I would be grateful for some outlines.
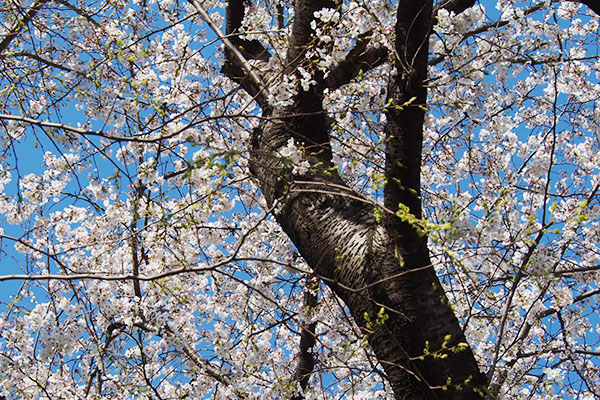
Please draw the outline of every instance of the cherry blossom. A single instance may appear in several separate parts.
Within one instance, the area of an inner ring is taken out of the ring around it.
[[[471,348],[482,376],[490,383],[480,391],[501,399],[592,399],[600,395],[600,288],[600,181],[598,12],[586,1],[459,1],[433,3],[433,27],[418,47],[428,49],[425,105],[410,97],[396,103],[394,82],[405,77],[395,37],[399,2],[386,0],[329,2],[309,15],[307,47],[292,47],[300,7],[287,0],[243,2],[239,17],[229,16],[228,2],[127,1],[81,2],[39,0],[6,4],[0,12],[0,130],[0,304],[0,397],[26,399],[48,398],[107,399],[275,399],[400,399],[384,360],[380,359],[368,333],[388,323],[391,312],[367,313],[361,321],[338,293],[364,291],[379,296],[374,287],[389,280],[365,269],[360,273],[376,283],[350,289],[324,273],[300,245],[311,224],[299,221],[295,237],[284,220],[292,204],[307,193],[322,197],[305,207],[304,214],[319,214],[323,222],[336,213],[376,226],[369,235],[372,248],[392,239],[385,222],[390,214],[424,238],[436,275],[467,342],[443,340],[440,350],[424,348],[422,357],[440,358]],[[391,139],[386,134],[393,113],[418,108],[424,112],[419,201],[424,215],[413,215],[409,206],[387,207],[385,190],[395,183],[385,167]],[[301,98],[315,103],[303,104],[307,116],[321,115],[329,137],[321,142],[303,140],[304,116],[292,113]],[[358,226],[355,233],[339,235],[339,248],[361,244]],[[309,358],[314,363],[306,374],[298,365]],[[451,391],[470,382],[443,383]],[[347,254],[339,250],[339,275]],[[265,185],[266,169],[277,178]],[[373,211],[363,217],[357,205]]]

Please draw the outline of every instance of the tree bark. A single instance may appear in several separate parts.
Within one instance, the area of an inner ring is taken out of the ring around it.
[[[388,181],[384,195],[385,208],[394,212],[402,207],[404,214],[385,213],[385,218],[375,218],[380,209],[371,201],[356,194],[343,182],[331,160],[330,124],[322,105],[323,89],[330,84],[318,72],[313,73],[317,84],[307,91],[299,91],[292,106],[263,110],[264,123],[254,133],[250,164],[269,205],[279,204],[276,219],[316,274],[344,301],[383,367],[397,399],[478,399],[486,388],[486,379],[480,371],[459,324],[449,305],[429,258],[426,237],[414,220],[421,218],[420,187],[420,170],[423,120],[427,94],[422,82],[427,78],[427,46],[432,17],[431,0],[404,0],[399,2],[394,62],[398,72],[388,87],[389,103],[386,133],[386,173]],[[305,50],[316,41],[309,27],[315,11],[334,4],[328,1],[295,0],[296,13],[287,57],[288,73],[300,64],[310,71],[310,62],[304,59]],[[290,138],[305,144],[311,169],[302,175],[294,174],[290,166],[277,154]],[[349,81],[348,75],[341,74],[343,82]]]

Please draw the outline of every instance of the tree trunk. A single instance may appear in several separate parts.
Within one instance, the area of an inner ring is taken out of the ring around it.
[[[361,328],[387,374],[397,399],[458,399],[481,398],[474,388],[483,389],[486,383],[443,292],[439,281],[430,263],[425,239],[408,223],[386,224],[377,222],[375,206],[367,200],[358,198],[356,194],[346,187],[335,171],[328,168],[331,164],[325,163],[304,176],[293,176],[274,151],[286,143],[291,133],[312,132],[316,123],[310,123],[311,130],[307,130],[298,119],[325,119],[323,114],[300,118],[303,111],[296,105],[284,111],[275,111],[269,122],[265,123],[252,159],[253,169],[270,206],[277,199],[282,202],[276,218],[313,270],[347,305],[355,321]],[[391,231],[387,225],[399,226],[398,231]],[[389,319],[382,318],[382,307]]]
[[[328,85],[320,72],[312,71],[317,84],[308,91],[300,91],[291,106],[274,109],[263,107],[264,122],[254,133],[250,164],[269,205],[278,204],[276,218],[314,272],[344,301],[384,369],[397,399],[480,399],[486,384],[458,322],[450,307],[430,261],[425,234],[414,221],[421,217],[420,190],[420,170],[423,121],[426,92],[423,82],[427,75],[427,48],[432,9],[431,0],[405,0],[399,2],[395,65],[398,71],[388,89],[389,103],[386,133],[386,172],[388,183],[385,189],[385,209],[384,218],[376,218],[381,209],[347,187],[332,164],[329,137],[330,123],[322,107],[323,88]],[[290,71],[299,65],[311,72],[311,61],[304,58],[303,51],[315,42],[310,26],[315,10],[333,6],[333,2],[297,0],[295,16],[287,62]],[[311,169],[302,175],[294,174],[291,167],[277,154],[290,138],[304,144]],[[245,89],[259,96],[255,83],[245,83],[238,66],[236,78]],[[228,34],[234,33],[239,25],[237,21],[228,21]],[[230,1],[229,6],[239,5],[242,1]],[[229,56],[229,62],[235,65],[235,60]],[[401,207],[405,212],[394,214]]]

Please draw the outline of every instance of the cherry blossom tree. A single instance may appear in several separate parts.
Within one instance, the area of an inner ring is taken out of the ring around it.
[[[600,398],[600,111],[595,105],[600,96],[600,7],[596,1],[431,0],[267,0],[263,1],[161,0],[37,0],[2,2],[0,25],[0,267],[0,396],[9,399],[524,399]]]

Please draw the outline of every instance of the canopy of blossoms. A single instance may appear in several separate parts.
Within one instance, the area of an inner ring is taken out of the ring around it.
[[[285,399],[298,393],[297,365],[302,327],[313,326],[315,367],[303,396],[307,399],[393,399],[381,366],[343,304],[323,283],[319,283],[275,220],[278,207],[267,204],[248,165],[252,130],[262,122],[259,104],[222,71],[226,43],[224,2],[163,0],[33,1],[0,5],[0,394],[11,399]],[[428,235],[432,260],[481,368],[490,380],[490,391],[507,399],[591,399],[600,397],[600,108],[600,17],[582,3],[565,1],[480,0],[459,15],[440,7],[430,36],[428,94],[422,167],[423,228]],[[332,125],[333,158],[338,171],[357,196],[380,205],[384,186],[385,110],[389,78],[399,71],[383,59],[347,84],[325,91],[325,106]],[[391,50],[396,3],[388,0],[358,0],[316,13],[314,28],[321,42],[308,50],[317,70],[327,73],[368,35],[367,49]],[[292,0],[248,1],[242,27],[244,38],[258,41],[272,54],[268,60],[247,61],[264,83],[270,107],[285,107],[296,94],[314,85],[312,74],[302,68],[289,72],[283,63],[294,15]],[[291,140],[277,152],[296,172],[308,168],[303,144]]]

